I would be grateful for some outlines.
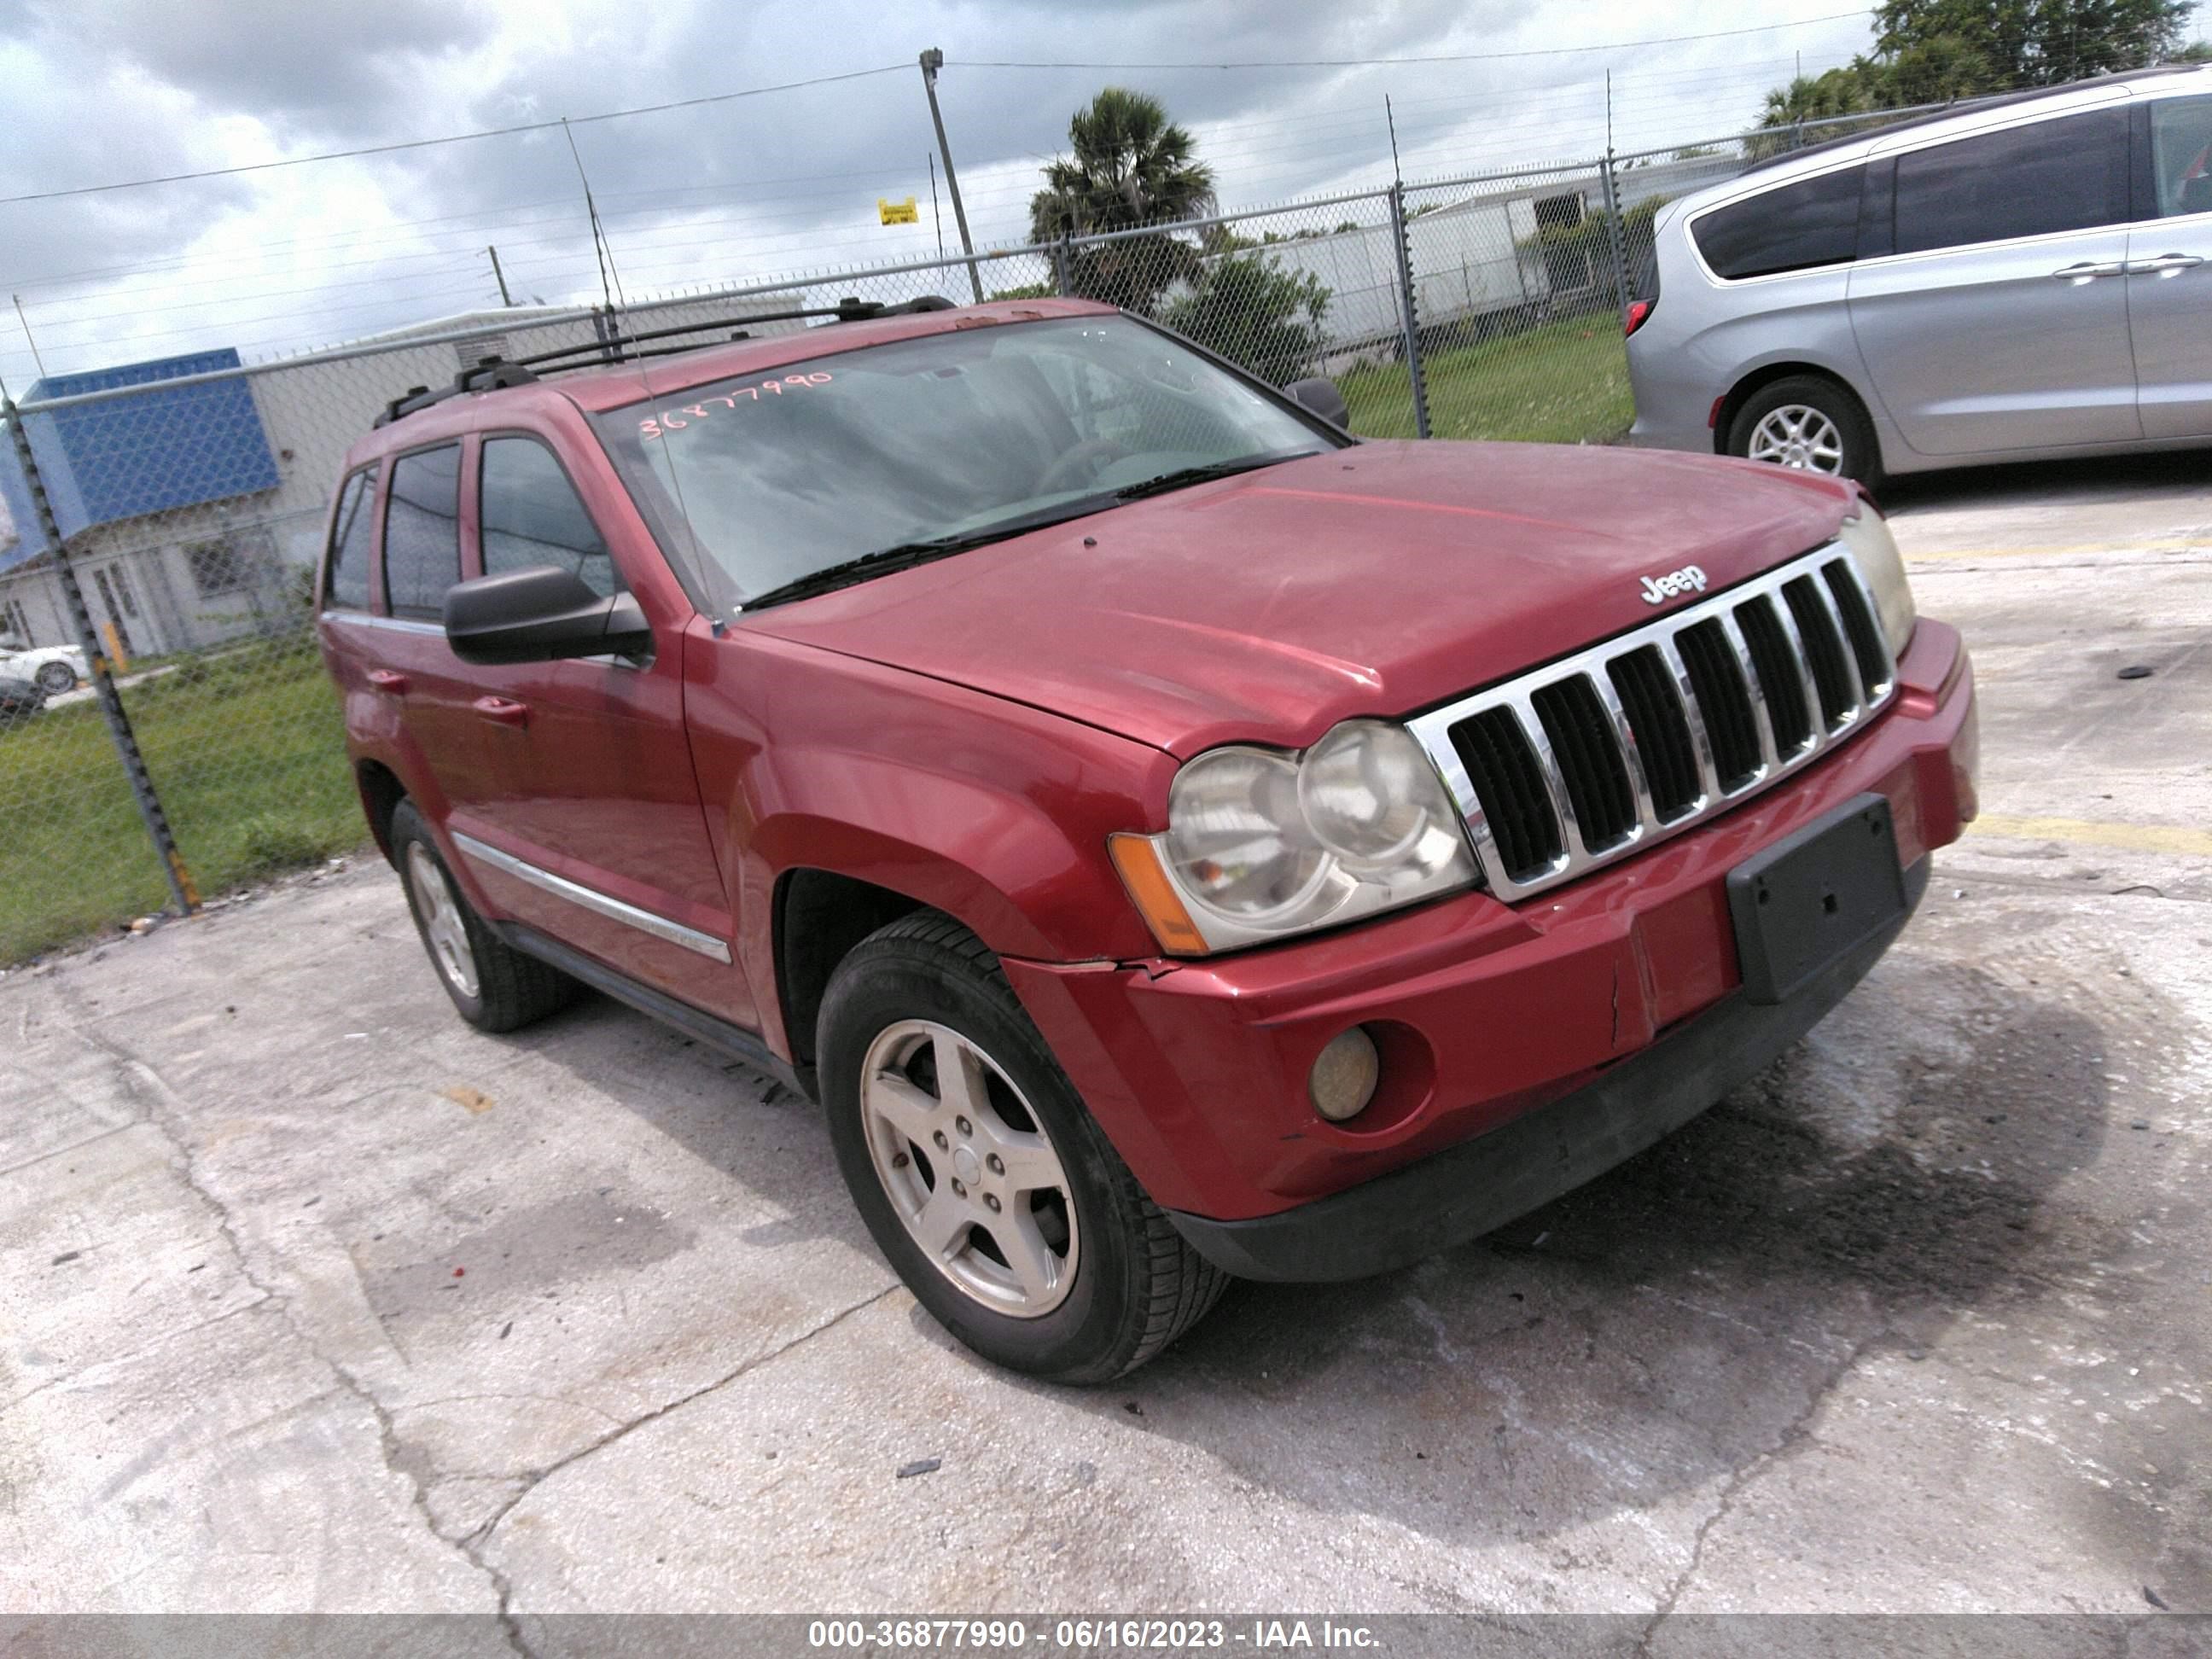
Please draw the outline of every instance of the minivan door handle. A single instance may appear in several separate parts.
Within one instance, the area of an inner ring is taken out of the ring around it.
[[[2151,258],[2130,262],[2126,268],[2130,273],[2170,277],[2183,270],[2198,266],[2203,263],[2203,258],[2179,253],[2168,253]]]
[[[2051,273],[2054,278],[2079,287],[2098,277],[2122,275],[2128,268],[2123,262],[2081,262],[2062,268]]]

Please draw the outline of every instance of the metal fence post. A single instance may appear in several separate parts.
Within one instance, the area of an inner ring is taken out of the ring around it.
[[[1398,265],[1402,331],[1409,374],[1417,437],[1426,439],[1431,435],[1429,409],[1419,341],[1418,308],[1412,261],[1408,222],[1404,204],[1403,181],[1394,184],[1389,196],[1390,217]]]
[[[1065,231],[1051,244],[1056,291],[1061,297],[1070,297],[1073,295],[1069,251],[1070,234]]]
[[[0,414],[7,422],[40,530],[50,547],[76,635],[90,666],[95,694],[143,820],[162,866],[169,890],[180,915],[190,915],[198,906],[198,896],[149,773],[111,673],[106,646],[98,636],[85,597],[78,582],[31,446],[23,419],[13,398],[0,403]]]
[[[1624,248],[1624,229],[1613,152],[1608,149],[1602,160],[1601,175],[1606,220],[1615,286],[1616,310],[1625,318],[1629,299],[1629,278]]]

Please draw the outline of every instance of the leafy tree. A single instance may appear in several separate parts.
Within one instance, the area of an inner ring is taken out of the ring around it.
[[[1793,128],[1805,122],[2057,83],[2150,64],[2176,55],[2191,9],[2185,0],[1881,0],[1875,9],[1876,52],[1814,77],[1802,77],[1768,93],[1760,128]],[[1781,142],[1753,137],[1749,147],[1755,157],[1785,147]]]
[[[1071,155],[1046,165],[1043,187],[1032,197],[1030,229],[1036,242],[1158,225],[1205,216],[1216,206],[1213,171],[1196,158],[1194,142],[1187,130],[1170,120],[1162,103],[1147,94],[1109,86],[1070,118]],[[1196,275],[1200,255],[1191,244],[1163,234],[1077,250],[1070,260],[1070,283],[1081,295],[1135,309],[1146,309],[1164,289]]]
[[[1281,385],[1311,372],[1326,338],[1322,325],[1332,292],[1313,272],[1285,270],[1276,258],[1258,252],[1239,251],[1215,259],[1196,284],[1170,296],[1159,311],[1160,320],[1269,381]]]

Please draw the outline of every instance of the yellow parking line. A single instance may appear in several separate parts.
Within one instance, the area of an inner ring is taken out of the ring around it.
[[[2172,539],[2157,541],[2083,544],[1926,551],[1904,551],[1907,563],[1934,561],[1958,561],[2038,556],[2070,556],[2086,554],[2212,550],[2212,540]]]
[[[2124,849],[2212,858],[2212,832],[2179,826],[2128,823],[1984,813],[1970,825],[1971,832],[2030,840],[2050,840],[2098,845]]]

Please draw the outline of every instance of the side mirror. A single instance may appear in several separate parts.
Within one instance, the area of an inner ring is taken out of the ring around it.
[[[1340,428],[1348,428],[1348,409],[1341,392],[1333,380],[1321,377],[1311,377],[1293,382],[1283,389],[1285,394],[1305,409]]]
[[[442,621],[452,649],[465,662],[489,665],[613,654],[637,654],[651,649],[652,634],[641,608],[631,593],[601,597],[572,571],[548,566],[498,574],[464,581],[447,592]]]

